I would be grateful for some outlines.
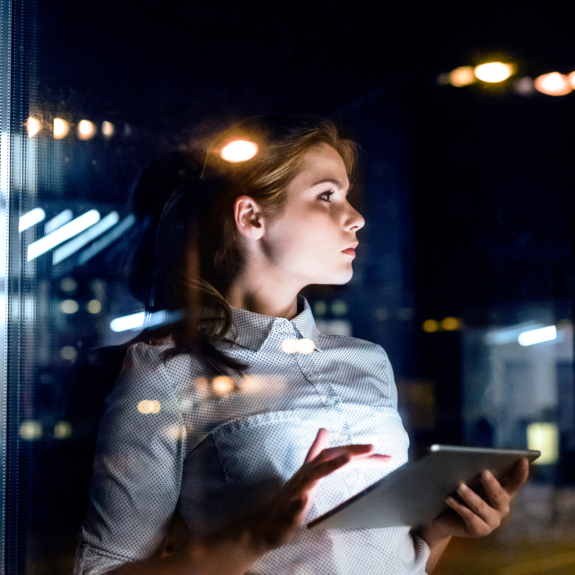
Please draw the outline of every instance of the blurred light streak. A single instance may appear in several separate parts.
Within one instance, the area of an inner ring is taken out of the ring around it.
[[[220,153],[221,158],[228,162],[235,163],[246,161],[254,157],[258,151],[258,145],[254,142],[243,140],[235,140],[224,147]]]
[[[26,123],[27,133],[29,138],[33,137],[39,133],[41,129],[41,124],[39,120],[33,117],[29,117]]]
[[[19,233],[31,227],[45,219],[45,211],[41,208],[37,207],[23,215],[19,219]]]
[[[66,421],[58,421],[54,427],[54,437],[57,439],[65,439],[71,437],[72,433],[72,427],[70,423]]]
[[[540,92],[547,95],[556,96],[560,96],[565,95],[571,92],[573,88],[572,87],[567,76],[563,75],[558,72],[554,72],[542,75],[536,78],[534,82],[535,88]]]
[[[60,118],[55,118],[53,122],[53,134],[55,139],[61,139],[65,137],[69,132],[70,127],[68,122]]]
[[[126,316],[119,317],[115,319],[110,322],[110,327],[112,331],[116,332],[120,332],[130,330],[138,329],[143,327],[146,315],[144,311]]]
[[[439,330],[439,324],[436,320],[430,319],[423,321],[422,328],[426,333],[431,333],[435,332]]]
[[[500,345],[516,342],[519,335],[524,332],[542,327],[542,323],[531,322],[527,322],[514,326],[492,330],[486,333],[485,338],[485,343],[489,345],[497,344]]]
[[[71,220],[73,217],[73,212],[69,209],[65,209],[47,222],[44,227],[44,234],[47,235],[54,231]]]
[[[553,341],[557,339],[557,328],[553,325],[527,331],[523,331],[518,337],[517,340],[521,346],[528,346],[549,341]]]
[[[101,302],[96,299],[94,299],[89,301],[86,307],[87,307],[87,311],[92,314],[97,314],[101,312],[102,306]]]
[[[62,261],[80,249],[113,226],[119,221],[119,215],[117,212],[113,211],[98,222],[86,231],[54,251],[53,258],[53,264],[55,265]]]
[[[510,77],[514,72],[514,66],[500,62],[491,62],[475,66],[474,73],[475,77],[484,82],[489,83],[498,83],[503,81]]]
[[[88,261],[99,253],[120,237],[135,223],[136,219],[133,214],[129,214],[120,224],[106,235],[94,243],[80,254],[78,260],[78,266]]]
[[[80,233],[100,220],[100,215],[97,210],[92,209],[75,219],[66,224],[50,234],[34,242],[28,246],[28,251],[27,260],[29,261],[41,255],[67,240]]]
[[[31,420],[24,420],[20,425],[19,430],[19,434],[22,439],[29,441],[40,439],[42,435],[42,426],[39,421]]]
[[[67,300],[63,300],[60,304],[60,309],[63,313],[68,314],[72,314],[76,313],[79,309],[79,305],[77,301],[72,299],[65,299]]]
[[[474,83],[476,79],[474,73],[473,67],[469,66],[462,66],[455,69],[450,72],[448,78],[448,82],[452,85],[456,87],[463,87]]]
[[[110,138],[108,137],[114,136],[113,135],[115,131],[115,127],[111,122],[105,121],[102,124],[102,132],[104,136]]]
[[[221,396],[226,396],[230,394],[234,389],[234,385],[233,381],[230,377],[224,376],[218,376],[213,379],[212,384],[212,389],[216,395]]]
[[[554,423],[537,423],[532,423],[527,426],[527,445],[528,449],[537,450],[541,451],[541,456],[533,462],[537,465],[544,465],[553,464],[557,462],[559,458],[559,435],[558,426]]]
[[[78,138],[82,140],[88,140],[92,138],[96,133],[96,126],[91,121],[87,120],[81,120],[78,125]]]
[[[150,328],[168,324],[180,320],[182,316],[181,312],[161,310],[150,314],[146,317],[146,312],[143,311],[114,319],[110,323],[111,330],[115,332],[119,332],[144,328]]]
[[[161,403],[157,400],[143,400],[138,403],[137,408],[140,413],[145,414],[150,414],[159,413],[161,409]]]

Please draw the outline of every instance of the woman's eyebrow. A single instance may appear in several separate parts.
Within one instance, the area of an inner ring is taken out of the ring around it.
[[[344,187],[342,183],[338,180],[333,178],[326,178],[321,180],[314,183],[313,186],[316,186],[323,183],[332,183],[341,189],[342,188]]]

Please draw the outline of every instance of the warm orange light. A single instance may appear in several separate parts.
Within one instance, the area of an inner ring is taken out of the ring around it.
[[[70,128],[68,122],[60,118],[55,118],[53,122],[53,134],[55,139],[61,139],[65,137],[68,133]]]
[[[92,138],[96,134],[96,129],[95,125],[91,122],[87,120],[81,120],[78,125],[78,137],[83,140],[87,140]]]
[[[568,77],[558,72],[553,72],[551,73],[542,75],[535,79],[534,86],[538,91],[547,95],[556,96],[561,96],[569,93],[573,90]]]
[[[575,89],[575,71],[573,72],[571,72],[568,76],[568,80],[571,86],[571,87]]]
[[[447,317],[442,320],[441,324],[441,328],[447,331],[453,331],[458,330],[461,326],[461,321],[454,317]]]
[[[102,124],[102,132],[104,136],[110,138],[108,137],[114,136],[113,135],[115,131],[115,127],[111,122],[105,121]]]
[[[422,328],[425,332],[430,333],[438,331],[439,327],[439,323],[435,320],[429,319],[425,321],[424,321],[422,325]]]
[[[38,134],[39,133],[41,129],[41,125],[39,121],[35,118],[31,117],[29,117],[26,123],[28,137],[31,138]]]
[[[244,140],[235,140],[224,147],[220,153],[221,158],[232,163],[244,162],[254,157],[257,153],[259,148],[255,142]]]
[[[212,389],[216,395],[221,396],[225,396],[229,394],[234,389],[234,385],[233,381],[230,377],[224,376],[218,376],[213,379],[212,384]]]
[[[514,73],[514,67],[509,64],[505,64],[501,62],[492,62],[488,63],[482,64],[474,68],[474,74],[476,78],[484,82],[491,83],[496,83],[504,81]]]
[[[450,84],[456,87],[463,87],[471,84],[475,82],[475,77],[473,71],[473,67],[469,66],[462,66],[453,70],[449,73],[448,80]]]

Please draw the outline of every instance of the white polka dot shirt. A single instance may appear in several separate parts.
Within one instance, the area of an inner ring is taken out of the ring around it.
[[[251,575],[328,575],[423,574],[430,549],[406,527],[346,530],[307,530],[304,524],[323,514],[407,461],[408,438],[397,411],[397,393],[389,360],[382,347],[357,338],[322,335],[316,327],[308,302],[300,298],[300,312],[292,321],[232,308],[233,326],[225,341],[217,344],[220,349],[249,366],[244,374],[209,380],[196,359],[184,354],[163,362],[161,354],[168,344],[154,346],[139,343],[129,348],[121,374],[106,402],[106,410],[101,422],[90,492],[91,502],[88,516],[83,525],[75,561],[75,575],[102,575],[124,563],[159,556],[167,539],[176,549],[262,508],[300,467],[320,427],[330,432],[330,446],[358,443],[373,443],[377,453],[392,455],[391,463],[382,468],[340,469],[321,481],[312,509],[292,542],[262,556],[247,572]]]

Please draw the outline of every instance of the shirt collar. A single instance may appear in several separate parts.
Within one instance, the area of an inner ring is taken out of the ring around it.
[[[230,306],[232,311],[232,326],[230,330],[226,335],[226,339],[230,340],[239,345],[254,351],[258,351],[268,337],[274,325],[279,321],[288,321],[283,318],[268,316],[248,311],[243,309]],[[319,333],[315,323],[311,309],[306,299],[302,296],[298,296],[298,314],[290,321],[301,335],[303,337],[311,339],[315,342]]]

